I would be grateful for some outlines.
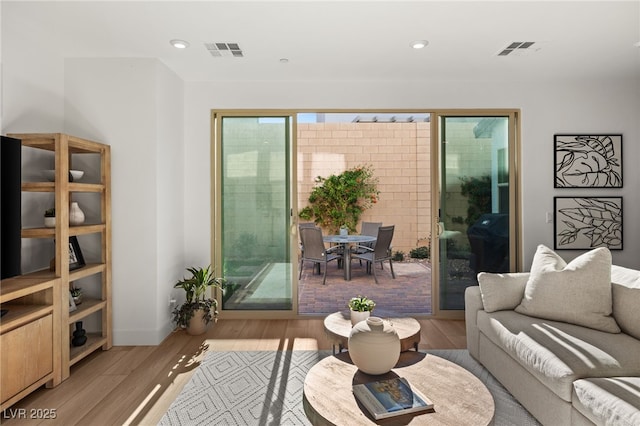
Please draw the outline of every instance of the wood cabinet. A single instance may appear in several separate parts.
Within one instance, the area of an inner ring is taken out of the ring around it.
[[[22,182],[22,192],[53,193],[56,213],[54,228],[38,227],[22,228],[22,239],[34,238],[53,240],[55,255],[51,266],[32,273],[2,281],[0,285],[2,307],[10,310],[2,319],[2,356],[3,408],[20,398],[11,397],[5,401],[5,383],[10,383],[17,389],[26,386],[17,378],[20,362],[36,365],[52,362],[52,372],[41,379],[53,386],[69,377],[71,366],[97,349],[108,350],[112,345],[111,280],[111,204],[110,146],[104,144],[60,133],[50,134],[13,134],[9,136],[21,140],[23,148],[50,151],[54,157],[55,181]],[[74,226],[69,225],[70,203],[82,193],[95,193],[90,208],[96,213],[93,221]],[[70,270],[69,237],[76,237],[82,246],[82,238],[93,238],[98,247],[82,268]],[[89,154],[99,169],[94,171],[94,179],[82,179],[70,182],[69,173],[76,161],[82,163],[81,157]],[[86,344],[76,347],[70,345],[75,322],[90,318],[96,325],[88,332]],[[89,279],[91,288],[86,291],[82,303],[73,311],[69,310],[70,289],[77,280]],[[30,348],[21,359],[18,353],[25,346]],[[21,390],[16,396],[22,395],[29,387]],[[50,334],[53,339],[44,338]],[[37,347],[33,340],[38,339]]]

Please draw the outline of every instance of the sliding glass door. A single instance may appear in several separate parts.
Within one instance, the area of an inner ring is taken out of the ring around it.
[[[294,296],[292,279],[293,273],[290,227],[291,223],[291,144],[292,120],[290,116],[236,116],[215,114],[214,125],[217,136],[215,167],[216,171],[214,197],[215,256],[223,270],[226,283],[222,300],[222,313],[233,311],[292,311]]]
[[[439,266],[438,311],[464,310],[464,292],[467,286],[477,285],[477,273],[482,272],[507,272],[515,269],[515,197],[513,172],[515,128],[513,114],[492,116],[465,116],[443,115],[438,117],[439,162],[439,215],[437,223]]]

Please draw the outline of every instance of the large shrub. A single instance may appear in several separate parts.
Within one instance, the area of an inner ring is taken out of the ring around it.
[[[313,221],[330,232],[337,233],[341,227],[345,227],[354,232],[363,212],[377,202],[379,194],[377,187],[378,180],[374,176],[372,166],[359,166],[347,170],[337,175],[331,175],[326,178],[319,176],[315,180],[316,184],[308,199],[309,204],[298,213],[302,219]]]

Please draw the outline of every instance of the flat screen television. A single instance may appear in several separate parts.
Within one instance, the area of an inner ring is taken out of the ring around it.
[[[0,271],[1,279],[9,278],[21,274],[21,156],[22,148],[20,139],[1,136],[0,145],[0,233],[1,237],[0,256]]]

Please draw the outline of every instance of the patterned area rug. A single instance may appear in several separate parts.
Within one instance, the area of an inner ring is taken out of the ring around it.
[[[302,397],[304,379],[307,371],[322,358],[331,355],[331,351],[241,351],[237,352],[209,352],[185,387],[160,421],[160,425],[236,425],[240,426],[267,425],[310,425],[303,408]],[[493,423],[497,426],[515,425],[522,426],[535,426],[540,425],[502,386],[487,370],[469,356],[467,350],[431,350],[424,351],[449,360],[467,369],[485,384],[494,398],[496,410]]]

